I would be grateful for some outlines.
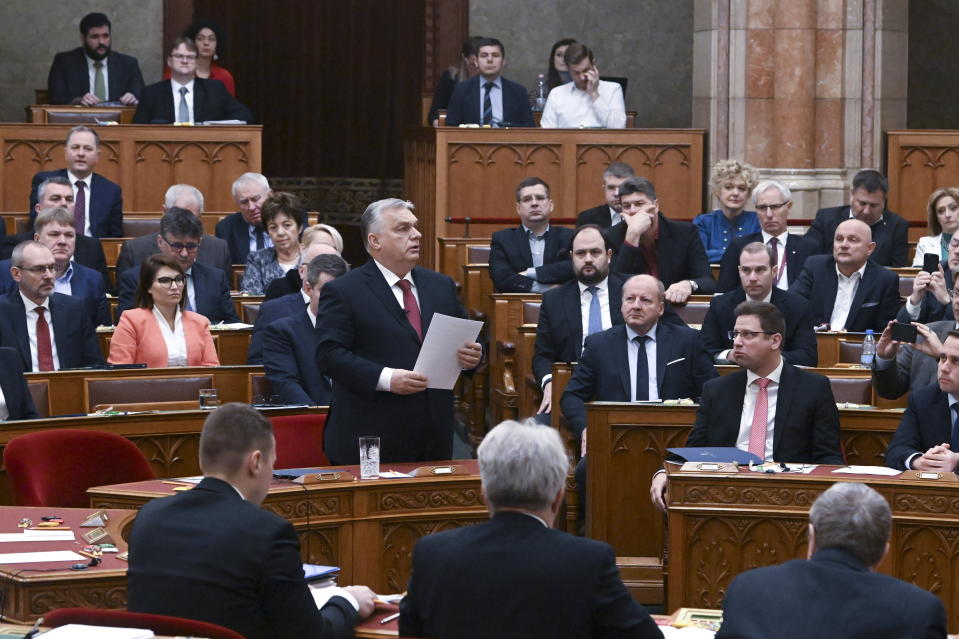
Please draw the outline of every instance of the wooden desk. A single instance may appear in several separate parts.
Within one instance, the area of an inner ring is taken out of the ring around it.
[[[485,233],[485,229],[481,229],[480,237],[437,237],[438,249],[436,264],[436,270],[450,277],[461,286],[463,285],[463,266],[469,262],[467,255],[469,246],[488,247],[490,243],[489,233]]]
[[[516,419],[518,407],[516,385],[523,382],[515,377],[515,345],[518,338],[518,327],[523,324],[523,307],[526,302],[540,302],[541,294],[528,294],[496,294],[492,296],[492,313],[489,317],[488,331],[489,339],[489,359],[492,424],[496,424],[505,419]]]
[[[952,633],[959,627],[959,583],[955,540],[959,534],[959,483],[908,480],[898,478],[833,474],[832,467],[820,467],[808,475],[767,475],[744,470],[736,475],[670,472],[669,545],[669,569],[667,610],[679,606],[720,608],[728,584],[739,572],[806,556],[808,511],[815,498],[836,481],[857,481],[867,483],[886,498],[893,512],[891,550],[877,570],[924,588],[943,599]]]
[[[482,496],[477,462],[473,459],[453,462],[464,467],[469,474],[315,484],[306,487],[286,481],[276,481],[262,506],[291,521],[299,534],[303,561],[341,567],[340,583],[362,583],[381,593],[405,592],[409,577],[412,551],[417,540],[424,535],[487,520],[488,513]],[[89,490],[92,504],[99,508],[109,504],[124,504],[123,508],[138,508],[151,499],[172,494],[171,486],[154,481],[94,488]],[[411,470],[421,464],[392,464],[387,467],[400,471]],[[342,467],[359,477],[358,466]]]
[[[840,363],[840,342],[858,343],[862,343],[866,333],[828,332],[816,333],[818,354],[818,368],[831,368]],[[878,341],[878,335],[874,338]]]
[[[87,559],[64,562],[42,562],[0,565],[0,579],[4,581],[3,622],[31,623],[53,609],[67,607],[126,608],[126,562],[118,559],[116,553],[103,553],[102,564],[80,571],[70,570],[70,565],[80,562],[87,563]],[[94,511],[89,509],[2,506],[0,510],[0,533],[20,533],[17,523],[24,516],[36,522],[43,516],[55,514],[63,517],[65,524],[71,527],[79,544],[73,541],[15,542],[3,544],[3,552],[33,552],[52,550],[78,550],[85,544],[81,535],[93,528],[80,528],[80,523]],[[132,510],[109,510],[109,520],[105,526],[121,553],[127,549],[126,537],[136,513]]]
[[[170,184],[188,183],[200,189],[206,196],[206,208],[213,211],[226,211],[235,209],[230,185],[243,172],[261,172],[261,126],[203,126],[119,125],[96,128],[101,140],[100,160],[96,172],[122,186],[125,209],[132,211],[157,211]],[[62,168],[65,139],[71,127],[67,125],[41,124],[0,124],[0,149],[5,160],[0,167],[0,211],[22,211],[28,201],[32,176],[39,171]]]

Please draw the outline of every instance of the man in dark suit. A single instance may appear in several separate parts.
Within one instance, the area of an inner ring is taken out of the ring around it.
[[[583,211],[578,214],[576,223],[577,227],[589,224],[595,224],[604,229],[612,226],[622,221],[622,207],[619,197],[619,187],[622,182],[635,176],[634,168],[625,162],[613,162],[605,170],[602,177],[603,188],[605,203],[596,207]]]
[[[26,380],[21,356],[15,349],[7,347],[0,347],[0,390],[3,394],[4,400],[3,404],[0,408],[0,420],[8,421],[40,418]]]
[[[333,464],[358,464],[358,436],[372,435],[381,437],[381,462],[448,460],[452,453],[453,421],[453,391],[428,387],[428,377],[412,370],[435,313],[464,318],[466,313],[459,301],[452,278],[417,266],[422,235],[416,228],[417,221],[410,202],[392,198],[371,203],[360,218],[363,242],[371,258],[366,264],[325,285],[318,309],[317,336],[317,362],[321,373],[332,379],[333,397],[324,435],[326,453]],[[463,369],[472,369],[478,364],[482,353],[479,343],[468,343],[448,355]]]
[[[814,326],[821,330],[861,332],[871,329],[877,333],[884,329],[888,321],[894,318],[900,306],[898,275],[869,259],[876,245],[871,239],[869,226],[858,220],[846,220],[836,228],[832,256],[815,255],[808,258],[799,278],[788,291],[809,300]]]
[[[662,638],[662,634],[643,607],[626,590],[616,567],[613,549],[608,544],[570,535],[552,528],[562,503],[569,459],[557,431],[528,422],[505,421],[492,429],[481,442],[478,452],[483,491],[492,516],[490,521],[421,537],[413,551],[412,570],[407,592],[400,605],[399,635],[451,639],[548,637],[552,639],[632,637],[638,639]],[[509,605],[472,605],[489,599],[489,593],[508,593]]]
[[[913,289],[897,316],[898,321],[905,323],[913,321],[926,324],[937,321],[954,320],[955,316],[950,293],[953,289],[956,279],[955,275],[959,270],[959,234],[950,239],[947,258],[941,261],[937,270],[931,273],[924,270],[918,272],[913,281]]]
[[[246,264],[248,253],[272,246],[271,240],[263,227],[261,219],[261,207],[272,191],[266,177],[261,174],[249,172],[242,175],[235,180],[232,186],[232,193],[238,207],[239,211],[223,218],[216,224],[215,231],[216,236],[226,241],[230,249],[233,264]]]
[[[728,334],[735,324],[735,308],[745,300],[769,302],[778,308],[786,320],[782,354],[785,362],[798,366],[816,366],[818,359],[817,339],[815,335],[807,301],[799,297],[773,286],[778,276],[775,256],[770,248],[762,242],[754,242],[744,247],[738,260],[742,287],[724,294],[713,297],[701,327],[700,336],[703,346],[717,364],[736,363],[733,354],[733,341]]]
[[[82,46],[70,51],[58,53],[53,60],[48,77],[48,99],[51,104],[77,104],[85,106],[94,106],[102,102],[117,102],[129,106],[136,105],[144,87],[142,75],[136,58],[111,51],[111,24],[107,16],[101,13],[89,13],[81,20],[79,26],[82,37]]]
[[[31,225],[36,217],[39,184],[46,180],[55,177],[67,178],[73,189],[75,224],[78,236],[83,235],[99,238],[110,237],[121,237],[123,232],[123,218],[122,193],[119,185],[94,172],[99,158],[100,142],[98,134],[88,126],[76,126],[69,132],[65,146],[65,160],[68,168],[52,171],[46,171],[35,174],[32,179],[30,205]]]
[[[297,535],[289,522],[260,506],[269,491],[275,459],[275,443],[270,422],[250,406],[231,402],[214,411],[206,420],[200,435],[199,462],[205,478],[190,491],[149,502],[139,512],[129,537],[128,609],[133,612],[170,615],[222,625],[251,639],[291,639],[299,637],[338,639],[350,637],[357,621],[373,612],[373,593],[365,587],[338,588],[319,611],[304,577]]]
[[[13,251],[11,273],[18,285],[17,289],[0,299],[0,346],[14,348],[20,354],[24,371],[48,371],[74,368],[103,366],[103,357],[92,322],[82,300],[54,292],[56,265],[52,251],[39,242],[27,240]]]
[[[806,258],[810,255],[810,246],[802,236],[788,233],[788,216],[792,206],[791,192],[785,184],[770,179],[757,185],[753,195],[758,214],[761,232],[732,239],[721,259],[717,287],[718,292],[732,291],[740,287],[739,257],[743,247],[754,242],[761,242],[769,247],[773,252],[777,266],[775,286],[785,292],[798,278],[803,269]]]
[[[572,229],[549,225],[553,207],[548,184],[538,177],[530,177],[520,182],[516,190],[516,210],[521,222],[520,226],[493,232],[489,260],[489,274],[498,293],[542,293],[552,286],[572,279],[573,275],[569,254]]]
[[[446,122],[447,126],[457,126],[461,124],[473,124],[490,125],[496,127],[535,127],[526,88],[501,76],[505,61],[505,49],[501,42],[494,38],[484,38],[478,42],[478,57],[479,75],[460,83],[455,87],[449,102]]]
[[[805,236],[806,241],[810,244],[812,254],[829,254],[833,252],[833,237],[840,223],[849,219],[857,219],[869,225],[876,248],[871,260],[882,266],[902,267],[909,266],[908,222],[897,214],[884,208],[889,189],[887,179],[877,171],[868,169],[859,171],[854,177],[851,186],[850,205],[820,209]]]
[[[833,485],[819,496],[811,507],[807,558],[751,570],[738,575],[729,586],[724,600],[723,623],[715,639],[762,639],[784,634],[795,637],[842,637],[846,639],[868,639],[879,637],[930,639],[946,637],[946,614],[942,601],[933,594],[913,585],[876,571],[888,551],[893,518],[885,498],[863,483],[841,482]]]
[[[688,447],[736,447],[754,454],[765,460],[822,464],[843,464],[839,436],[839,416],[829,381],[826,377],[806,371],[784,362],[781,354],[786,327],[782,313],[770,303],[747,301],[736,307],[735,314],[733,358],[744,370],[711,380],[704,385],[695,423],[686,443]],[[654,475],[650,492],[654,505],[665,511],[666,476],[663,470]]]
[[[197,51],[195,43],[187,37],[179,37],[174,42],[167,64],[171,71],[171,79],[146,86],[134,117],[134,123],[141,124],[201,123],[206,121],[229,120],[238,120],[249,123],[253,118],[249,109],[232,97],[220,81],[196,77]]]
[[[186,274],[187,310],[192,310],[205,316],[213,323],[239,323],[238,318],[231,300],[228,281],[222,270],[203,265],[196,261],[202,234],[202,225],[192,212],[174,207],[167,211],[161,219],[161,225],[157,243],[161,252],[177,260]],[[117,320],[122,312],[133,307],[139,279],[140,265],[121,272],[118,283],[118,295]]]
[[[329,405],[331,390],[329,382],[316,368],[316,320],[321,291],[325,284],[345,274],[349,267],[340,256],[327,254],[317,256],[307,263],[304,280],[303,291],[309,299],[308,306],[300,303],[297,311],[268,325],[265,330],[263,353],[263,365],[273,394],[278,396],[282,404]]]
[[[151,233],[123,242],[116,265],[116,272],[121,273],[143,262],[146,258],[160,250],[158,243],[158,233]],[[223,271],[229,280],[232,275],[232,263],[228,244],[216,236],[203,233],[196,261],[200,263]],[[166,192],[163,207],[163,213],[174,207],[190,210],[202,222],[204,206],[203,194],[195,187],[185,184],[172,185]]]
[[[671,303],[684,304],[692,294],[712,294],[715,290],[715,283],[698,230],[690,223],[668,219],[659,209],[655,188],[649,180],[641,177],[626,179],[619,188],[624,221],[606,231],[614,250],[613,270],[626,274],[647,273],[660,280],[666,288],[665,300]]]
[[[872,376],[873,385],[880,398],[897,399],[908,392],[918,390],[936,382],[938,362],[941,353],[942,343],[949,331],[956,330],[957,324],[953,319],[925,324],[913,323],[918,333],[916,343],[901,343],[892,339],[892,329],[893,321],[889,323],[877,342],[877,352],[873,361]],[[953,306],[959,306],[959,291],[954,291]]]
[[[889,444],[886,457],[888,467],[904,470],[909,469],[948,472],[954,471],[959,465],[959,431],[955,426],[957,411],[956,403],[959,396],[959,333],[955,329],[948,331],[941,347],[937,368],[937,381],[910,393],[908,405],[899,425]]]

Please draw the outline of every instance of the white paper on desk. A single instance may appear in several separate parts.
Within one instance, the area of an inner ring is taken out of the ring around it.
[[[89,559],[70,550],[61,550],[59,551],[25,552],[26,553],[0,553],[0,564],[11,564],[41,562],[57,562],[62,561],[66,562],[87,561]]]
[[[462,319],[440,314],[434,313],[413,370],[428,377],[428,388],[451,390],[455,384],[461,371],[457,355],[458,349],[467,343],[475,343],[483,323],[478,321]]]
[[[665,639],[677,638],[680,639],[710,639],[716,635],[713,631],[702,628],[692,626],[688,626],[683,628],[677,628],[670,626],[658,626]]]
[[[146,629],[109,627],[75,624],[67,624],[42,633],[41,637],[52,639],[148,639],[155,636],[153,631]]]
[[[0,534],[0,543],[4,542],[47,541],[75,541],[75,536],[73,530],[25,530],[20,533],[4,533]]]
[[[832,471],[834,473],[859,474],[885,476],[898,476],[902,471],[886,467],[878,466],[853,465],[847,467],[839,468]]]
[[[344,596],[344,589],[340,587],[331,585],[320,587],[310,587],[310,592],[315,602],[318,609],[322,609],[333,596]]]

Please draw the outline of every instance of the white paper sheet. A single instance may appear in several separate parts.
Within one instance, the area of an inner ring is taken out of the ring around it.
[[[414,367],[415,372],[425,375],[428,379],[428,388],[451,390],[455,384],[461,371],[457,355],[458,349],[467,343],[475,342],[482,327],[482,322],[457,318],[441,314],[434,313]]]
[[[853,465],[847,467],[839,468],[831,472],[835,473],[858,474],[885,476],[894,476],[899,475],[901,471],[887,467],[877,466]]]
[[[69,550],[61,550],[57,551],[49,551],[18,553],[4,553],[0,554],[0,564],[10,564],[40,562],[65,562],[88,561],[88,558]]]
[[[155,636],[151,630],[145,629],[110,627],[75,624],[68,624],[45,632],[40,637],[51,639],[148,639]]]
[[[6,542],[61,541],[75,541],[75,536],[73,530],[50,530],[46,531],[42,530],[24,530],[23,532],[15,533],[0,533],[0,543]]]

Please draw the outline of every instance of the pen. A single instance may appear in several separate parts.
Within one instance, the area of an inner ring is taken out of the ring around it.
[[[396,619],[400,616],[399,612],[396,613],[388,616],[384,618],[380,621],[380,624],[385,624]]]
[[[41,616],[35,622],[31,629],[24,635],[24,639],[31,639],[38,634],[40,626],[45,618]]]

